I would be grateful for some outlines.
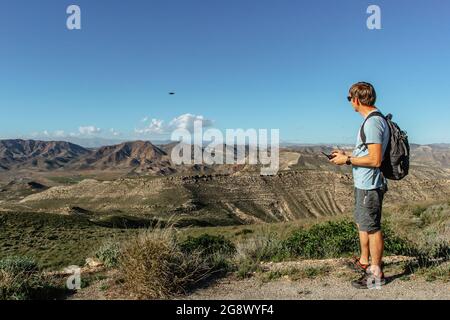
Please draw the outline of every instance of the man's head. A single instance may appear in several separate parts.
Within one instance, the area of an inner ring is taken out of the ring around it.
[[[364,82],[358,82],[351,86],[349,93],[348,99],[351,103],[356,112],[360,111],[362,107],[375,107],[376,97],[376,92],[374,88],[370,83]]]

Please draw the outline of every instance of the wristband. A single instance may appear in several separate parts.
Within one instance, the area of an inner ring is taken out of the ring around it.
[[[346,165],[352,165],[351,158],[351,156],[348,156],[346,163]]]

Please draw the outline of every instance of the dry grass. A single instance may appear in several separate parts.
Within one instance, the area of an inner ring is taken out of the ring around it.
[[[171,227],[166,228],[149,230],[141,233],[128,241],[124,243],[119,261],[119,269],[125,285],[128,291],[138,299],[164,299],[172,297],[179,294],[183,294],[197,283],[211,275],[213,271],[207,260],[199,252],[183,253],[176,241],[175,230]]]

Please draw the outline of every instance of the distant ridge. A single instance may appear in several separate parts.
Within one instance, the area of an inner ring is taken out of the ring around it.
[[[165,144],[156,145],[149,141],[132,141],[96,148],[87,148],[65,141],[51,141],[10,139],[8,140],[0,140],[0,172],[11,171],[23,169],[38,171],[49,171],[58,170],[77,171],[84,170],[117,171],[125,173],[146,173],[158,175],[168,175],[176,172],[185,174],[196,173],[211,173],[226,170],[222,172],[233,172],[241,169],[237,166],[231,170],[223,166],[191,165],[176,166],[171,161],[170,157],[172,149],[176,146],[176,142]],[[321,152],[329,152],[335,147],[322,145],[300,145],[290,144],[280,149],[280,161],[287,161],[289,167],[296,166],[312,168],[328,165],[328,161],[322,156]],[[411,144],[412,165],[446,168],[450,168],[450,144],[437,144],[423,145]],[[236,153],[234,146],[225,146],[231,148]]]
[[[85,155],[90,154],[89,150],[75,144],[63,141],[52,141],[48,142],[44,141],[28,140],[14,139],[16,140],[0,140],[0,166],[5,170],[9,170],[17,168],[29,167],[45,170],[49,170],[61,168]]]
[[[171,165],[170,160],[166,152],[148,141],[132,141],[114,145],[101,147],[84,156],[75,163],[70,166],[79,169],[95,169],[99,170],[116,169],[131,169],[138,172],[145,172],[164,173],[170,170]]]

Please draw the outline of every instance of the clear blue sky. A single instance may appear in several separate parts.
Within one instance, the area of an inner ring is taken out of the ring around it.
[[[111,127],[122,138],[136,138],[135,129],[144,129],[149,124],[141,121],[145,117],[163,120],[166,125],[173,119],[187,113],[213,120],[217,128],[280,128],[282,140],[310,143],[353,143],[361,120],[346,101],[348,87],[355,81],[364,80],[374,83],[379,95],[378,105],[382,111],[393,113],[401,126],[407,129],[411,140],[418,143],[450,142],[450,2],[438,0],[407,1],[321,0],[141,0],[118,1],[88,0],[1,0],[0,16],[0,137],[28,136],[46,131],[51,135],[74,133],[80,135],[90,131],[78,128],[91,126],[101,129],[99,136],[112,137]],[[69,4],[78,4],[82,11],[82,31],[69,31],[66,27],[66,9]],[[366,26],[367,8],[371,4],[380,5],[382,12],[382,30],[368,30]],[[177,91],[175,96],[168,95],[168,91]],[[153,134],[147,134],[149,140],[157,137]]]

